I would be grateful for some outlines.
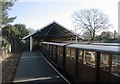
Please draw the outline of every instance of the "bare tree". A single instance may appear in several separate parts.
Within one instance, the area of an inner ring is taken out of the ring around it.
[[[84,39],[85,40],[90,40],[91,39],[89,31],[84,31],[82,35],[81,35]]]
[[[80,28],[84,31],[88,31],[90,33],[91,41],[94,41],[95,39],[95,33],[99,30],[107,29],[110,25],[108,22],[109,22],[108,19],[108,17],[103,13],[101,13],[103,12],[97,9],[82,9],[84,10],[80,10],[78,11],[73,13],[73,17],[75,21],[76,26]]]

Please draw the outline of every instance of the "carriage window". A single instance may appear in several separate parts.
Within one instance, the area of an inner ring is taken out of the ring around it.
[[[80,62],[82,59],[82,53],[84,53],[80,50],[79,49],[78,54],[79,58],[78,59]]]
[[[84,64],[88,65],[95,68],[95,52],[88,51],[84,51]]]
[[[49,45],[47,45],[47,52],[49,49]]]
[[[50,56],[48,57],[51,57],[51,45],[49,46],[50,50],[49,49],[50,52]]]
[[[75,59],[75,49],[70,49],[70,57],[73,59]]]
[[[112,58],[112,73],[118,76],[120,76],[120,56],[118,55],[113,55]]]
[[[56,46],[53,46],[53,58],[55,58],[55,54]]]
[[[62,47],[58,47],[58,54],[59,56],[63,56],[63,48]]]
[[[71,58],[74,59],[75,59],[75,49],[70,48],[66,48],[66,56]]]
[[[70,55],[70,49],[68,48],[66,48],[66,56],[69,57]]]
[[[108,71],[109,69],[109,55],[107,54],[101,54],[100,57],[100,68],[103,70]]]

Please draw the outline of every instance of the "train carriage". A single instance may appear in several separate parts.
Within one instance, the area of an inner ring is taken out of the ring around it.
[[[70,44],[66,43],[59,43],[45,42],[41,42],[41,50],[44,55],[54,64],[70,74],[75,82],[79,83],[80,82],[115,82],[120,82],[120,58],[119,45],[111,45],[101,44],[103,45],[97,44],[88,44],[90,45],[74,43]]]

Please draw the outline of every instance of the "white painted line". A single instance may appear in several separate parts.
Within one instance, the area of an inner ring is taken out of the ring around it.
[[[39,58],[41,58],[37,56],[35,57],[20,57],[23,59],[30,59]]]
[[[63,75],[59,73],[60,72],[56,70],[52,65],[43,55],[40,51],[39,51],[42,56],[47,62],[58,74],[69,84],[71,84]]]
[[[52,77],[42,77],[38,78],[31,78],[20,80],[13,81],[14,83],[17,82],[15,83],[20,82],[26,82],[33,81],[42,80],[46,80],[54,78]]]

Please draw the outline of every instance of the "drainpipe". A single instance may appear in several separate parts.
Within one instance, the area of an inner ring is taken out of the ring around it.
[[[75,38],[76,40],[76,44],[77,42],[77,34]]]

